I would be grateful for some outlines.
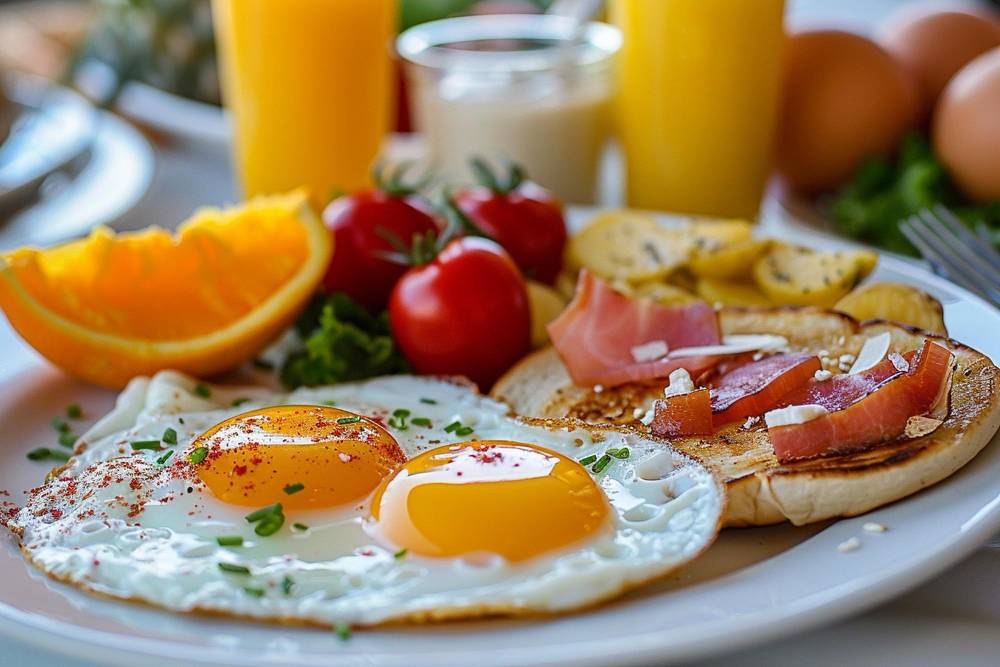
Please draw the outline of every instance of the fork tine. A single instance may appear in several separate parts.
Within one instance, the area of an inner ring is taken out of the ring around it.
[[[990,300],[1000,304],[1000,273],[996,272],[979,258],[975,256],[956,237],[948,237],[947,232],[942,233],[940,226],[928,221],[927,216],[918,215],[910,219],[910,226],[919,233],[924,241],[941,260],[945,262],[952,277],[962,276],[964,284],[974,286],[974,290]]]
[[[993,293],[978,280],[973,271],[971,279],[967,271],[967,267],[946,247],[940,249],[940,243],[923,225],[919,218],[913,216],[907,220],[900,222],[899,227],[904,236],[909,240],[932,265],[939,274],[975,293],[980,295],[1000,306],[1000,295]]]
[[[924,225],[967,264],[969,268],[986,280],[991,287],[1000,289],[1000,269],[985,259],[975,248],[982,246],[981,242],[965,229],[964,231],[972,240],[972,245],[965,241],[954,230],[928,210],[923,210],[918,215]]]
[[[995,270],[1000,271],[1000,255],[989,241],[983,243],[983,238],[975,235],[968,228],[951,210],[939,204],[933,207],[932,212],[943,225],[959,238],[975,253],[991,265]]]
[[[979,222],[976,227],[976,233],[980,240],[984,243],[992,246],[993,242],[989,229],[985,223]]]

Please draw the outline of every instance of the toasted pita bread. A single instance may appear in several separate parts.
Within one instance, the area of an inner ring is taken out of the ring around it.
[[[917,348],[929,336],[954,352],[957,364],[949,397],[950,407],[947,418],[928,435],[883,444],[866,452],[781,464],[775,457],[762,419],[728,425],[713,435],[673,439],[670,445],[707,463],[725,481],[729,495],[726,526],[767,525],[787,521],[800,525],[835,517],[858,515],[909,495],[946,478],[972,459],[992,438],[1000,426],[999,370],[986,356],[958,342],[898,324],[876,320],[860,323],[845,314],[813,308],[782,307],[778,308],[726,308],[719,313],[723,334],[771,333],[787,337],[793,351],[811,351],[823,358],[825,368],[845,370],[852,358],[840,355],[857,355],[866,338],[886,331],[892,335],[891,351],[903,352]],[[526,357],[499,380],[491,393],[521,414],[544,417],[572,417],[595,423],[618,423],[648,432],[639,419],[661,395],[666,381],[628,384],[610,389],[575,387],[554,349],[549,347]]]

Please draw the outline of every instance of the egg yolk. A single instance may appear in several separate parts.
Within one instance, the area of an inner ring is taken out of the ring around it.
[[[240,414],[214,426],[196,439],[190,451],[205,446],[208,455],[196,466],[197,474],[216,497],[228,503],[256,507],[280,501],[285,509],[309,509],[338,506],[358,501],[369,495],[381,481],[407,459],[394,437],[375,421],[336,408],[321,406],[275,406]]]
[[[480,553],[496,554],[512,562],[523,561],[586,539],[605,525],[610,509],[605,495],[590,474],[576,461],[535,445],[505,441],[473,441],[436,448],[411,459],[392,476],[383,481],[373,497],[367,525],[376,538],[409,552],[430,557],[446,557]]]

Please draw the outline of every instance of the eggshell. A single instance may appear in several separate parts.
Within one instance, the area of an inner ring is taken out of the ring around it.
[[[789,39],[776,161],[779,174],[792,189],[804,194],[817,194],[832,189],[845,181],[866,157],[891,153],[914,122],[916,88],[912,77],[879,45],[862,36],[835,30],[802,31]]]
[[[904,8],[892,16],[881,32],[879,42],[915,76],[919,90],[919,114],[923,119],[927,116],[950,79],[971,60],[1000,44],[1000,12],[993,18],[988,13],[989,9],[976,10],[959,8],[942,11],[940,6],[921,4],[911,8]]]
[[[974,59],[954,77],[943,92],[936,110],[933,131],[934,147],[960,189],[969,197],[977,201],[987,202],[1000,200],[1000,46]]]

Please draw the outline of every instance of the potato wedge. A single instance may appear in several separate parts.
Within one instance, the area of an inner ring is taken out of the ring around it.
[[[550,286],[531,280],[527,280],[526,284],[529,301],[531,317],[531,330],[532,347],[539,348],[549,344],[549,337],[545,326],[558,317],[565,307],[567,302],[560,293]]]
[[[687,266],[695,275],[704,278],[708,278],[729,280],[749,276],[754,263],[770,246],[770,241],[766,239],[747,239],[733,244],[725,245],[712,249],[695,249]]]
[[[753,282],[747,281],[734,281],[711,278],[700,278],[696,285],[696,292],[699,297],[711,304],[716,304],[740,306],[764,306],[773,304]]]
[[[600,277],[609,280],[620,279],[635,282],[661,279],[685,263],[690,255],[693,245],[693,237],[680,229],[670,229],[661,225],[652,215],[636,211],[618,210],[601,213],[570,240],[568,256],[571,265],[576,268],[585,267]]]
[[[694,238],[695,251],[711,251],[745,242],[751,240],[753,229],[752,224],[744,220],[695,220],[687,228]]]
[[[827,252],[780,244],[754,262],[753,275],[757,284],[770,300],[778,304],[811,305],[831,307],[873,269],[878,255],[869,251],[839,251]]]
[[[947,332],[943,318],[943,308],[940,302],[929,294],[915,287],[906,284],[887,282],[874,282],[859,287],[841,299],[834,305],[834,309],[846,313],[859,320],[882,319],[913,326],[934,333],[947,335]]]

